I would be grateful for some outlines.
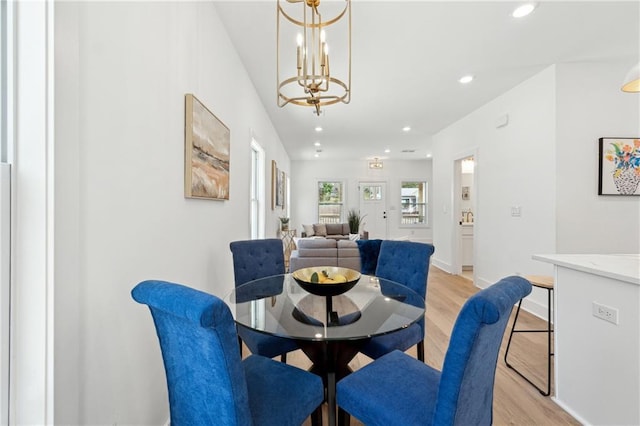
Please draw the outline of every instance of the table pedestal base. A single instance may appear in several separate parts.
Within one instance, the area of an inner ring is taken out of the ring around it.
[[[330,426],[336,425],[336,382],[348,375],[353,371],[347,365],[355,356],[364,345],[368,339],[358,339],[360,340],[338,341],[320,341],[298,340],[297,343],[301,350],[306,354],[313,364],[309,370],[322,378],[325,388],[325,397],[328,407],[328,422]]]

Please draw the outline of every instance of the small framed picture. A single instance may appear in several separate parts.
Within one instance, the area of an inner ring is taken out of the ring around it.
[[[461,196],[462,200],[469,200],[470,198],[470,187],[468,186],[463,186],[462,189]]]
[[[625,196],[640,195],[640,138],[605,138],[599,138],[599,166],[598,195],[620,195]]]

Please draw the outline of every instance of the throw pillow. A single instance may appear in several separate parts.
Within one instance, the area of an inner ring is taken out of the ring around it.
[[[315,234],[315,235],[322,236],[326,237],[327,235],[326,225],[324,224],[314,224],[313,226]]]
[[[342,235],[342,224],[326,224],[326,231],[327,235]]]
[[[303,228],[306,235],[306,237],[311,237],[315,235],[314,228],[314,226],[312,225],[306,225],[302,224]]]

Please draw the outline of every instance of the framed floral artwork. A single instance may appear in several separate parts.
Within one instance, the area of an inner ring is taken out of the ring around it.
[[[229,129],[201,102],[193,94],[186,94],[185,99],[185,197],[218,200],[229,200],[230,133]]]
[[[636,195],[640,195],[640,138],[599,138],[599,168],[598,195],[623,195],[627,196]]]

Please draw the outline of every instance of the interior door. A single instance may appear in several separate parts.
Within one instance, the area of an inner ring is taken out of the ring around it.
[[[359,204],[360,214],[365,217],[363,218],[364,225],[361,230],[367,231],[369,235],[369,239],[387,239],[387,212],[386,189],[386,182],[359,182]]]

